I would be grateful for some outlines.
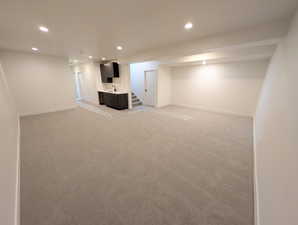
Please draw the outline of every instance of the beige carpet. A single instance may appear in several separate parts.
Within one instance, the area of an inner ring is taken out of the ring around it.
[[[252,150],[252,120],[249,118],[225,115],[171,106],[156,110],[142,109],[131,111],[117,111],[103,107],[96,113],[81,108],[65,111],[21,118],[21,225],[253,225],[253,190],[252,177],[253,171]]]

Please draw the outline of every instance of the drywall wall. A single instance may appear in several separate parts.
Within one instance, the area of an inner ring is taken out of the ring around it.
[[[256,225],[278,225],[282,224],[295,225],[298,223],[297,205],[298,199],[298,118],[298,75],[298,69],[297,65],[298,53],[298,11],[287,36],[280,44],[276,52],[271,61],[263,86],[255,118],[255,151],[256,173],[257,212]]]
[[[0,218],[1,224],[10,225],[18,225],[19,221],[19,160],[19,119],[17,111],[12,96],[8,87],[4,73],[0,63],[0,188]]]
[[[42,55],[9,51],[0,51],[0,59],[6,74],[7,80],[15,99],[17,108],[20,114],[23,115],[37,114],[54,111],[62,110],[75,107],[74,75],[72,74],[68,64],[68,60],[65,58],[46,56]]]
[[[158,70],[159,62],[149,61],[148,62],[136,63],[130,64],[131,84],[131,88],[132,92],[134,92],[141,101],[144,102],[144,94],[145,96],[144,87],[144,75],[145,71],[156,70]]]
[[[73,67],[73,71],[79,75],[80,85],[80,90],[81,98],[86,101],[91,102],[95,104],[98,104],[98,97],[97,93],[100,74],[99,68],[95,63],[91,62],[87,63],[79,64]]]
[[[157,79],[157,107],[161,107],[166,106],[171,104],[171,70],[169,67],[162,65],[161,64],[158,68]]]
[[[255,112],[258,97],[268,64],[268,60],[261,60],[257,61],[250,61],[233,63],[219,64],[203,65],[180,67],[172,67],[172,104],[198,108],[214,111],[230,113],[248,116],[253,116]]]

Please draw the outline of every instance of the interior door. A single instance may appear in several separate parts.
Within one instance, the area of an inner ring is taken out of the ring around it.
[[[156,89],[157,83],[157,71],[155,70],[151,70],[149,71],[145,71],[144,76],[144,104],[146,105],[155,106],[156,104],[156,95],[157,87]]]

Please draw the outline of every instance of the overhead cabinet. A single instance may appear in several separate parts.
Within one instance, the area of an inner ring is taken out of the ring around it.
[[[120,76],[119,71],[119,64],[115,62],[109,62],[111,63],[106,63],[100,64],[100,68],[102,81],[104,83],[111,83],[113,82],[113,78],[116,77],[116,78]]]

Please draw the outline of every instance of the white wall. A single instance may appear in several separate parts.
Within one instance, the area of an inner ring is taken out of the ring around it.
[[[16,225],[19,223],[19,219],[18,215],[19,211],[19,142],[19,120],[15,105],[7,84],[2,68],[0,63],[0,218],[1,224],[10,225]]]
[[[99,67],[95,65],[92,61],[88,63],[80,64],[73,67],[74,72],[80,72],[80,89],[81,97],[83,100],[91,102],[95,104],[98,104],[98,97],[97,93],[98,87],[98,79],[100,75]]]
[[[158,67],[157,82],[157,107],[161,107],[166,106],[171,104],[171,70],[169,67],[162,65]]]
[[[159,63],[157,62],[151,61],[149,62],[135,63],[130,65],[131,82],[131,86],[132,92],[134,92],[141,101],[144,102],[144,94],[145,96],[144,89],[144,72],[146,71],[153,70],[157,70],[159,65]]]
[[[279,46],[270,64],[263,87],[255,118],[255,153],[257,184],[256,182],[257,194],[257,225],[282,225],[280,224],[294,225],[298,225],[298,130],[298,33],[298,12],[292,24],[288,35]]]
[[[256,61],[251,61],[231,63],[221,64],[199,65],[195,66],[177,67],[172,67],[172,103],[175,105],[179,105],[204,109],[214,111],[230,113],[248,116],[253,116],[255,112],[258,97],[268,64],[268,60],[260,60]]]
[[[38,114],[52,111],[56,111],[65,109],[75,107],[74,77],[68,65],[68,60],[65,58],[46,56],[38,54],[34,54],[8,51],[2,51],[0,54],[0,59],[4,68],[10,88],[15,98],[18,111],[21,115]]]

